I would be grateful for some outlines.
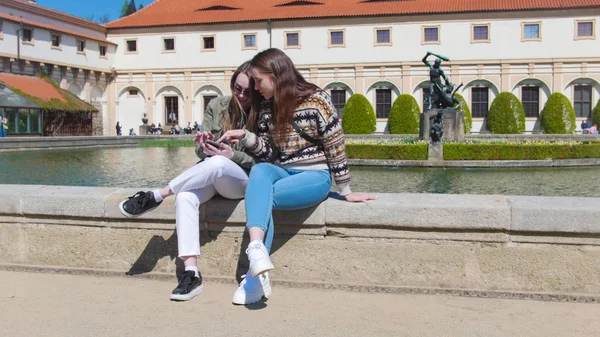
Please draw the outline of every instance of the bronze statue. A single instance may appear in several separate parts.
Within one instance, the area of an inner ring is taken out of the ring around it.
[[[443,110],[438,110],[437,114],[432,116],[429,118],[431,122],[430,133],[430,137],[432,141],[432,143],[436,143],[441,141],[444,133],[443,112]]]
[[[435,108],[460,108],[460,100],[454,96],[456,92],[462,85],[462,84],[455,88],[454,84],[452,84],[441,67],[440,66],[442,61],[450,61],[449,57],[442,56],[428,51],[422,60],[422,62],[430,68],[430,87],[429,96],[427,101],[428,105],[427,110]],[[432,55],[437,57],[432,65],[427,59],[427,58]]]

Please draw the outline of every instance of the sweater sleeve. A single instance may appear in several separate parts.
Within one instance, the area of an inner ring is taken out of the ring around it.
[[[337,113],[334,106],[329,100],[323,99],[317,99],[317,107],[323,120],[318,126],[318,131],[323,143],[323,148],[329,169],[332,174],[339,193],[344,196],[351,193],[350,186],[350,175],[345,150],[345,136]]]
[[[273,143],[270,131],[273,127],[271,110],[267,107],[263,105],[258,118],[258,135],[247,130],[245,136],[241,141],[241,142],[245,149],[254,155],[258,160],[262,162],[275,163],[279,155],[279,150]]]

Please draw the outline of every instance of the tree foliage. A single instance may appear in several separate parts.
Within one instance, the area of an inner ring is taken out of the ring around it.
[[[136,12],[137,10],[135,3],[135,0],[124,0],[124,2],[120,11],[121,17],[124,17],[132,14]]]
[[[548,99],[541,113],[541,126],[544,132],[548,134],[571,134],[574,132],[576,125],[576,119],[573,107],[569,99],[561,93],[553,93]]]
[[[391,107],[390,114],[388,121],[389,129],[391,134],[415,134],[419,133],[419,123],[420,111],[418,103],[412,95],[407,94],[403,94],[398,96]]]
[[[365,96],[358,94],[354,94],[347,101],[344,109],[344,113],[342,121],[342,126],[346,134],[372,134],[376,129],[376,116],[373,108]]]
[[[522,104],[516,96],[509,92],[502,92],[493,101],[487,116],[487,129],[495,134],[520,134],[525,131],[525,112]]]

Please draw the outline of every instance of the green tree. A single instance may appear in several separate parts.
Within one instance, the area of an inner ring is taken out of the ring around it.
[[[135,13],[137,11],[137,7],[135,3],[135,0],[131,0],[128,11],[129,12],[128,15]]]
[[[344,113],[342,121],[342,126],[346,134],[372,134],[376,129],[376,116],[373,108],[365,96],[358,94],[354,94],[347,101],[344,109]]]
[[[599,99],[593,111],[592,112],[592,124],[600,125],[600,99]]]
[[[396,98],[391,108],[388,123],[389,129],[391,134],[415,134],[419,133],[419,127],[420,111],[418,103],[412,95],[406,94],[402,94]]]
[[[463,96],[457,93],[454,95],[460,100],[461,104],[461,106],[459,110],[463,111],[464,133],[467,134],[471,132],[472,124],[472,117],[470,109]]]
[[[569,99],[564,95],[560,93],[553,93],[548,99],[541,113],[541,126],[543,131],[548,134],[571,134],[574,132],[576,125],[576,119],[573,107]]]
[[[121,17],[124,17],[134,13],[138,10],[136,8],[135,1],[134,0],[128,1],[130,0],[124,0],[124,2],[120,11]]]
[[[525,131],[525,112],[522,104],[516,96],[509,92],[501,92],[494,100],[487,115],[487,129],[495,134],[519,134]]]
[[[124,2],[121,8],[120,13],[120,17],[124,17],[128,15],[130,5],[130,1],[126,0],[124,0]]]
[[[144,6],[141,2],[138,8],[138,11],[144,8]]]

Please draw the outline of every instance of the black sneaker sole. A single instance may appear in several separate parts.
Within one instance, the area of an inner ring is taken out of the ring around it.
[[[189,300],[203,292],[203,285],[199,285],[198,287],[194,289],[191,293],[187,294],[172,294],[170,295],[170,299],[174,301],[185,301]]]
[[[128,200],[123,200],[119,205],[119,209],[122,214],[127,217],[131,218],[138,217],[155,209],[159,206],[160,205],[158,205],[143,212],[137,215],[131,214],[125,211],[123,207],[124,203]]]

